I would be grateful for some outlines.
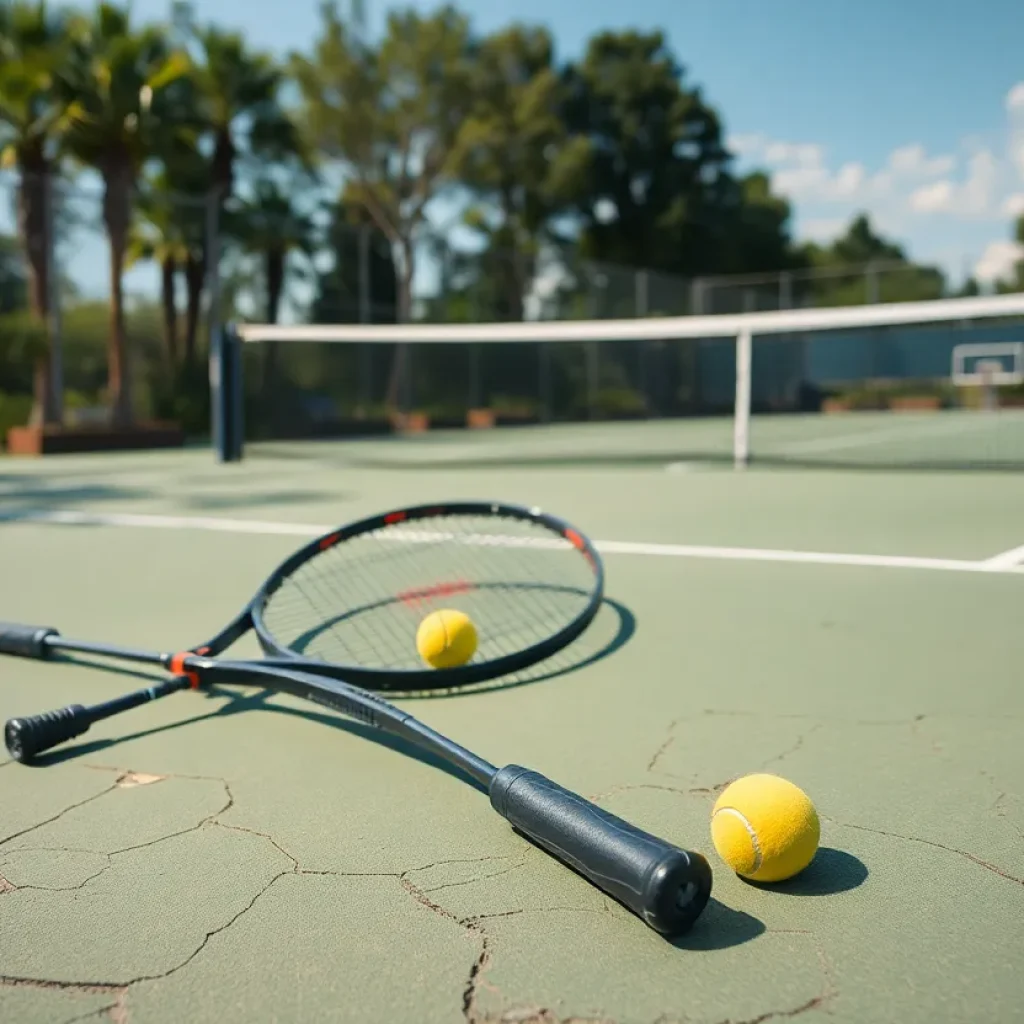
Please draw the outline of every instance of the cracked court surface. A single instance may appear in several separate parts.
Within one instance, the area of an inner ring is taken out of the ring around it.
[[[7,1021],[205,1021],[574,1022],[975,1021],[1019,1019],[1024,983],[1017,965],[1024,938],[1024,747],[1021,743],[1024,575],[1005,557],[998,572],[970,568],[1023,545],[1024,482],[1005,476],[706,471],[673,476],[653,468],[357,470],[325,452],[309,459],[256,458],[219,468],[205,452],[0,462],[0,618],[48,622],[70,635],[166,648],[186,645],[214,631],[311,524],[331,524],[408,501],[467,496],[534,502],[569,518],[598,540],[647,544],[647,554],[611,547],[606,555],[609,604],[574,650],[517,686],[405,702],[418,716],[497,763],[526,763],[666,839],[707,852],[716,874],[712,902],[691,934],[670,942],[511,831],[478,791],[431,765],[367,739],[358,726],[308,704],[254,690],[179,695],[98,726],[39,767],[0,764],[0,1019]],[[756,887],[731,876],[712,851],[707,820],[716,795],[731,778],[756,770],[776,771],[807,789],[822,815],[822,846],[812,867],[790,884]],[[141,683],[91,666],[0,660],[0,708],[5,716],[109,698]],[[792,551],[877,556],[876,561],[786,560]],[[674,556],[658,545],[696,546]]]

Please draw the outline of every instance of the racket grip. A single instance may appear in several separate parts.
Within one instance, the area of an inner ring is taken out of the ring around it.
[[[14,623],[0,622],[0,654],[12,655],[38,659],[46,657],[48,652],[47,637],[58,635],[58,631],[50,627],[26,625]]]
[[[489,787],[490,802],[496,811],[522,832],[635,913],[653,929],[667,936],[687,931],[702,912],[711,894],[712,874],[709,863],[701,854],[685,851],[634,826],[561,787],[540,774],[513,764],[498,770]]]
[[[24,763],[31,761],[34,756],[86,732],[92,724],[87,709],[80,705],[70,705],[63,708],[27,717],[8,720],[5,727],[5,741],[8,752],[16,760]]]

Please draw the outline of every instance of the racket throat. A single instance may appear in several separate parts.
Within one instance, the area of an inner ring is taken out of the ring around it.
[[[497,773],[497,768],[492,764],[410,716],[403,714],[402,718],[384,727],[395,736],[405,739],[418,748],[434,755],[441,760],[458,769],[485,789],[489,787],[491,780]]]

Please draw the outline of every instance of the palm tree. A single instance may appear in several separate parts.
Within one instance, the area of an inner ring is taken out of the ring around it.
[[[190,77],[196,89],[197,121],[212,138],[211,185],[223,203],[233,194],[237,162],[244,151],[263,156],[285,156],[297,149],[296,133],[281,109],[279,95],[284,78],[282,71],[269,54],[248,50],[241,34],[210,26],[192,30],[198,51]],[[242,131],[248,132],[247,145],[243,146]]]
[[[252,194],[235,205],[226,219],[227,232],[241,249],[258,260],[265,304],[262,315],[266,323],[277,323],[286,288],[289,258],[293,253],[309,258],[313,257],[316,229],[313,217],[302,210],[293,197],[302,194],[305,176],[298,170],[285,185],[267,176],[258,179],[252,187]],[[266,346],[261,372],[261,388],[265,393],[277,375],[278,343],[268,342]]]
[[[187,55],[171,50],[162,31],[156,26],[133,30],[128,13],[108,3],[100,3],[90,17],[77,19],[73,27],[71,56],[61,75],[62,89],[76,107],[67,139],[75,159],[98,172],[103,182],[102,214],[109,245],[111,289],[108,373],[112,418],[117,425],[128,425],[133,415],[125,336],[123,279],[135,189],[144,164],[153,151],[156,133],[170,129],[158,118],[160,92],[188,69]]]
[[[159,264],[161,279],[161,304],[165,355],[170,368],[177,367],[180,358],[179,347],[180,334],[178,326],[177,283],[179,272],[186,264],[189,254],[189,247],[185,232],[179,218],[174,195],[168,185],[166,172],[162,170],[144,181],[136,205],[137,218],[131,229],[126,260],[128,266],[146,260],[151,260]]]
[[[277,323],[285,289],[288,258],[293,252],[309,257],[313,254],[315,227],[313,218],[301,210],[293,197],[301,192],[298,177],[288,188],[267,176],[254,183],[251,197],[243,199],[232,211],[226,223],[227,230],[247,252],[258,258],[261,263],[265,302],[265,323]]]
[[[187,121],[191,132],[208,144],[204,191],[216,204],[218,222],[228,219],[227,205],[234,191],[238,165],[250,159],[260,168],[269,161],[283,159],[304,161],[296,130],[281,108],[279,96],[284,80],[283,72],[269,54],[248,49],[242,35],[213,26],[196,27],[189,4],[176,5],[176,21],[183,44],[189,47],[193,62],[186,82],[179,83],[179,124]],[[210,238],[204,237],[191,250],[185,269],[188,309],[198,314],[208,267]],[[191,328],[186,330],[186,360],[194,352],[196,318],[190,314]]]
[[[41,325],[49,320],[51,287],[56,270],[52,265],[53,227],[53,180],[59,170],[63,134],[69,114],[53,87],[53,76],[66,57],[68,44],[68,17],[63,11],[50,9],[45,2],[16,2],[0,5],[0,164],[18,170],[17,217],[19,242],[28,259],[30,312]],[[57,339],[50,336],[49,343],[40,347],[34,361],[32,423],[59,424],[62,419],[60,386],[51,378]]]

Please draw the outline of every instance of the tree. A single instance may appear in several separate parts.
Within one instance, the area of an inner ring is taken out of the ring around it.
[[[124,316],[123,275],[128,246],[134,193],[143,165],[155,146],[155,133],[169,129],[149,108],[160,91],[186,71],[189,62],[183,53],[169,49],[165,35],[156,26],[133,30],[128,13],[108,3],[100,3],[89,18],[78,18],[74,24],[72,53],[60,77],[65,98],[76,107],[67,138],[72,152],[81,164],[96,169],[103,181],[102,217],[109,242],[111,291],[108,363],[110,408],[115,424],[126,425],[132,420],[133,413]]]
[[[349,177],[348,189],[351,201],[363,206],[392,246],[398,273],[398,319],[403,322],[411,318],[417,237],[426,222],[428,205],[454,178],[454,157],[469,98],[469,28],[466,18],[449,5],[426,17],[414,11],[391,12],[379,47],[369,47],[343,21],[335,5],[328,3],[322,8],[323,26],[311,57],[293,56],[292,68],[302,96],[301,120],[308,139],[326,158],[338,161]],[[388,392],[389,403],[394,407],[406,348],[400,344],[396,350]]]
[[[302,119],[308,138],[329,158],[338,160],[351,177],[350,200],[364,206],[378,228],[397,249],[399,268],[399,320],[410,319],[415,265],[415,235],[425,222],[427,205],[454,176],[454,154],[466,108],[469,85],[468,61],[469,32],[467,20],[451,6],[425,17],[413,11],[390,13],[384,38],[375,50],[363,44],[341,19],[334,5],[324,4],[322,33],[311,57],[295,56],[291,64],[303,98]]]
[[[804,246],[802,252],[812,271],[826,271],[801,283],[801,290],[818,305],[829,306],[851,305],[874,302],[913,301],[942,298],[946,291],[944,274],[937,268],[917,264],[910,260],[900,245],[876,233],[867,215],[862,213],[853,219],[845,233],[826,247],[812,243]]]
[[[297,177],[283,183],[265,175],[250,186],[250,193],[231,212],[225,226],[227,231],[245,251],[260,261],[262,272],[265,323],[278,322],[281,303],[285,293],[289,258],[294,254],[310,258],[313,254],[315,231],[312,217],[302,209],[296,198],[302,192],[303,180]]]
[[[496,319],[521,320],[523,315],[523,299],[534,272],[537,254],[552,218],[564,210],[588,163],[590,145],[585,135],[570,136],[561,115],[564,87],[555,63],[552,39],[546,29],[515,25],[486,37],[474,47],[470,86],[473,103],[462,128],[454,155],[454,166],[463,184],[474,194],[476,202],[466,213],[466,223],[484,236],[495,285]]]
[[[190,3],[178,3],[173,7],[178,41],[193,56],[189,75],[179,80],[172,91],[175,123],[184,128],[191,141],[189,152],[176,158],[177,173],[171,176],[183,198],[194,199],[192,220],[201,219],[201,228],[191,230],[184,268],[187,298],[185,360],[192,363],[196,350],[198,318],[210,257],[206,213],[200,205],[215,201],[219,229],[226,228],[227,211],[240,176],[251,162],[257,174],[273,161],[309,162],[294,125],[284,112],[280,97],[285,80],[283,70],[269,53],[248,48],[242,34],[221,29],[215,25],[197,26]]]
[[[53,181],[60,162],[63,135],[69,113],[52,87],[53,77],[66,59],[69,41],[67,16],[62,11],[53,11],[45,3],[16,2],[0,5],[0,166],[14,166],[19,174],[17,201],[18,236],[28,264],[28,284],[31,313],[41,325],[48,322],[50,310],[51,275],[56,272],[51,264],[53,232]],[[51,424],[61,421],[61,398],[51,380],[54,338],[48,344],[38,347],[33,375],[33,399],[32,422]]]
[[[28,301],[28,282],[22,263],[20,247],[17,240],[6,235],[0,235],[0,315],[14,313],[24,310]]]
[[[363,207],[352,205],[343,194],[337,204],[328,212],[330,219],[326,234],[325,247],[333,257],[331,268],[317,274],[313,301],[310,310],[310,320],[314,323],[357,323],[365,317],[372,323],[395,323],[397,304],[397,283],[394,263],[388,240],[376,227]],[[365,287],[366,309],[363,304],[364,288],[362,273],[366,274]]]
[[[997,281],[995,289],[997,293],[1007,293],[1024,291],[1024,255],[1015,262],[1009,273],[1002,279]],[[1024,214],[1016,219],[1013,228],[1013,240],[1018,247],[1018,252],[1024,253]]]
[[[660,32],[602,32],[591,39],[582,60],[567,67],[565,115],[569,131],[590,138],[591,156],[586,174],[580,179],[574,202],[581,220],[580,247],[585,257],[610,263],[691,274],[707,270],[708,241],[717,238],[718,228],[714,215],[731,187],[726,175],[729,159],[717,114],[705,104],[698,90],[684,87],[683,73]]]
[[[165,356],[170,367],[176,367],[180,360],[180,338],[177,297],[177,283],[179,271],[186,266],[190,253],[187,224],[183,226],[180,206],[166,170],[162,168],[142,181],[136,205],[136,217],[132,227],[126,261],[129,266],[143,260],[154,260],[160,268],[162,325]]]
[[[790,230],[791,208],[787,200],[772,193],[769,175],[756,170],[731,184],[724,209],[719,210],[720,222],[718,243],[715,247],[715,274],[744,274],[798,269],[806,265],[807,257],[793,248]]]

